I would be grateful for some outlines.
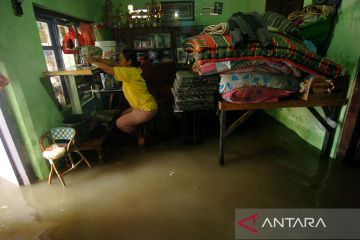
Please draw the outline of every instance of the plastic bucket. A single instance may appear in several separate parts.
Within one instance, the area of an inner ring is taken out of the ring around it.
[[[74,114],[76,115],[72,115],[63,120],[64,127],[65,126],[74,128],[76,131],[75,142],[78,143],[84,142],[88,140],[89,140],[91,132],[90,134],[89,116],[88,115],[80,114]]]
[[[107,59],[114,59],[116,56],[116,45],[117,47],[116,41],[95,41],[95,46],[96,46],[100,47],[103,51],[103,53],[102,58]]]

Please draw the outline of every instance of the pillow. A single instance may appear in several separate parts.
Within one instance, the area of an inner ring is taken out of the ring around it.
[[[230,92],[223,94],[222,93],[222,98],[226,101],[239,104],[246,103],[272,102],[276,102],[282,97],[286,97],[290,96],[293,92],[287,90],[283,90],[264,87],[244,87],[246,88],[236,89]]]
[[[58,145],[54,144],[46,148],[44,152],[43,153],[43,157],[49,160],[49,161],[59,159],[60,157],[64,156],[65,152],[65,147],[59,147]]]
[[[236,73],[228,73],[220,74],[221,80],[219,86],[219,93],[221,94],[229,92],[239,88],[248,87],[269,87],[273,88],[293,91],[297,91],[299,87],[298,81],[295,77],[279,74],[275,74],[263,72],[240,72]]]

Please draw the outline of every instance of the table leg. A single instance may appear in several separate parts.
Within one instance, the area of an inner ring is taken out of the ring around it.
[[[98,148],[96,148],[97,154],[98,154],[99,162],[103,164],[104,162],[103,158],[103,154],[102,147]]]
[[[219,159],[219,164],[222,165],[224,164],[224,146],[226,134],[226,110],[220,110],[220,117],[219,115],[220,123],[220,131],[219,148],[219,156],[218,161]]]
[[[326,119],[323,124],[325,128],[326,129],[324,138],[322,148],[319,159],[319,164],[315,175],[312,181],[312,185],[315,187],[318,187],[322,185],[322,183],[323,179],[327,176],[330,164],[330,159],[331,149],[333,145],[334,140],[336,131],[336,127],[331,127],[330,125],[326,124]],[[330,111],[324,111],[327,118],[331,119],[333,121],[337,121],[340,114],[341,107],[332,107],[331,106]]]

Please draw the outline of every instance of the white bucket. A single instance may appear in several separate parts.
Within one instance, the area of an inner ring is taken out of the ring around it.
[[[103,53],[102,58],[107,59],[114,59],[116,56],[116,41],[95,41],[95,46],[96,46],[100,47],[103,51]]]

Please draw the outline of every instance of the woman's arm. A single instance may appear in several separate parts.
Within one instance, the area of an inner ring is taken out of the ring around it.
[[[104,59],[98,58],[88,57],[88,62],[95,65],[107,73],[114,75],[113,65],[112,65],[110,61]]]

